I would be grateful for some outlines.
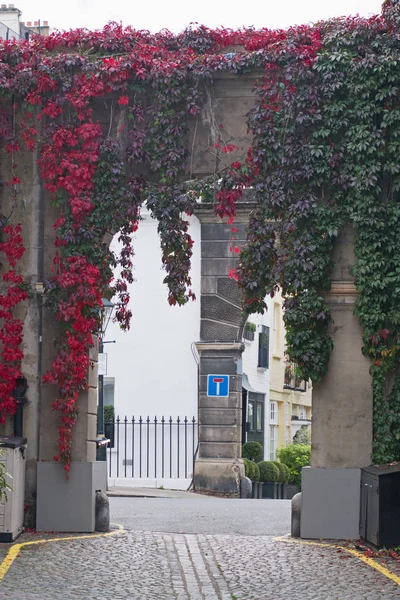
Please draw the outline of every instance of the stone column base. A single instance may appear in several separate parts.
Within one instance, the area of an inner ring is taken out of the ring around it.
[[[208,459],[200,458],[196,460],[194,476],[194,489],[198,492],[205,492],[228,495],[234,497],[240,497],[240,479],[245,476],[244,469],[244,464],[242,459]]]
[[[308,467],[303,469],[302,480],[301,515],[300,537],[310,539],[359,539],[360,504],[360,492],[361,470],[356,468],[343,469],[339,468],[316,468]]]
[[[38,462],[37,497],[37,531],[78,532],[95,532],[95,508],[96,490],[106,493],[107,479],[107,462],[72,462],[68,480],[61,464],[53,462]]]

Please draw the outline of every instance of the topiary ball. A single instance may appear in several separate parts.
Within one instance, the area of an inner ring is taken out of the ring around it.
[[[250,441],[243,444],[242,449],[242,457],[251,460],[256,460],[262,457],[263,449],[262,445],[258,442],[254,441]]]
[[[273,482],[277,482],[279,479],[279,472],[277,466],[271,461],[261,461],[258,465],[260,473],[260,481],[266,483]]]

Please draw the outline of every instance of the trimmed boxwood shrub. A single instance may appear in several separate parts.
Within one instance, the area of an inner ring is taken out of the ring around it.
[[[275,465],[277,468],[279,473],[279,477],[278,482],[281,483],[285,484],[289,482],[290,476],[290,471],[288,467],[282,463],[278,461],[272,461]]]
[[[256,460],[261,458],[263,451],[263,446],[258,442],[254,441],[250,441],[243,444],[242,449],[242,457],[251,460]]]
[[[279,472],[277,466],[271,461],[260,461],[258,465],[260,473],[260,481],[266,483],[273,482],[277,482],[279,479]]]
[[[258,464],[248,459],[244,458],[245,472],[246,477],[249,477],[251,480],[256,482],[260,480],[260,474],[258,466]]]
[[[245,476],[251,479],[252,479],[252,468],[253,462],[246,458],[243,459],[245,470]]]
[[[259,482],[260,480],[260,472],[259,468],[258,463],[253,462],[254,476],[254,480],[252,481]]]
[[[290,478],[291,474],[290,473],[290,469],[285,464],[281,463],[279,463],[281,467],[282,470],[283,468],[283,479],[282,483],[287,484],[290,482]]]

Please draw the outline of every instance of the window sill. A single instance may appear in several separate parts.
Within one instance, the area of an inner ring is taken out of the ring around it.
[[[272,358],[278,360],[282,360],[283,358],[283,356],[279,354],[272,354]]]

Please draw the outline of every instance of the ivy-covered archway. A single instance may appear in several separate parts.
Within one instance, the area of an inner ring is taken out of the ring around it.
[[[399,458],[399,314],[397,296],[400,286],[398,235],[400,231],[399,187],[400,75],[398,70],[400,9],[398,1],[385,1],[381,15],[365,19],[354,17],[276,31],[189,29],[177,36],[165,31],[154,35],[110,24],[101,32],[75,31],[24,42],[2,41],[0,45],[1,140],[9,161],[8,177],[3,183],[2,240],[4,292],[0,295],[2,356],[0,375],[0,410],[3,420],[16,409],[12,393],[21,365],[22,322],[18,317],[18,305],[26,300],[28,291],[17,264],[24,254],[23,224],[14,222],[13,207],[19,200],[19,149],[37,149],[41,181],[58,209],[54,271],[48,283],[48,304],[61,328],[56,356],[44,380],[60,388],[53,406],[61,415],[58,459],[69,469],[78,392],[85,387],[92,336],[99,328],[97,315],[103,297],[118,297],[117,317],[124,329],[129,327],[130,316],[126,283],[132,279],[132,233],[140,224],[140,207],[144,201],[158,220],[169,303],[183,304],[194,297],[190,287],[191,243],[184,214],[192,214],[198,200],[214,203],[216,213],[234,226],[236,203],[246,188],[253,188],[258,207],[250,219],[247,247],[242,251],[239,268],[230,274],[244,290],[246,313],[264,309],[264,296],[280,287],[285,295],[289,353],[299,366],[299,376],[317,381],[326,373],[332,343],[326,331],[331,317],[321,292],[329,290],[332,247],[343,226],[349,223],[356,229],[356,263],[354,274],[359,296],[356,311],[363,329],[364,352],[370,357],[374,396],[374,461],[384,462]],[[222,129],[211,151],[218,154],[220,169],[207,179],[192,180],[186,132],[188,116],[196,116],[207,101],[206,89],[216,72],[225,71],[239,77],[255,70],[261,71],[255,86],[256,104],[249,114],[248,125],[254,139],[251,147],[241,157]],[[123,249],[119,256],[112,254],[103,240],[107,232],[120,230]],[[107,127],[96,121],[94,107],[101,102],[108,115]],[[112,267],[121,266],[119,280],[112,281]]]

